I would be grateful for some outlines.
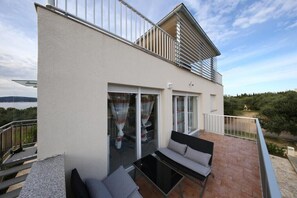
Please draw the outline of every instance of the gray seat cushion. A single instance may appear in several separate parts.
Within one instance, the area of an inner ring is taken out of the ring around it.
[[[138,190],[138,187],[122,166],[119,167],[119,168],[106,178],[103,181],[104,185],[105,185],[112,196],[112,197],[117,198],[129,197],[133,192]]]
[[[86,181],[85,181],[89,194],[91,198],[112,198],[112,196],[108,190],[105,186],[100,180],[94,179],[86,179]]]
[[[128,198],[142,198],[142,195],[138,192],[140,191],[136,190],[131,194],[130,194]]]
[[[167,148],[160,148],[159,151],[163,154],[169,158],[182,165],[204,176],[208,176],[211,171],[211,167],[209,166],[204,166],[196,162],[184,157],[184,156],[177,153]]]

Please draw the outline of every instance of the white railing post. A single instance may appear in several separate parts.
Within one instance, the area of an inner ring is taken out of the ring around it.
[[[103,6],[103,0],[101,0],[101,28],[103,28],[103,8],[104,4]]]
[[[87,0],[85,0],[85,19],[87,22]]]
[[[47,0],[47,5],[55,6],[55,0]]]
[[[76,0],[75,4],[76,2],[75,7],[75,11],[76,15],[75,13],[76,17],[78,14],[78,0]],[[94,1],[95,1],[96,0],[94,0]]]

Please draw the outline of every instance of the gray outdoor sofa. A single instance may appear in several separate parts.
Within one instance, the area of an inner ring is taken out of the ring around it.
[[[172,131],[171,135],[171,139],[169,141],[168,147],[158,149],[155,153],[159,158],[175,169],[190,176],[199,180],[203,188],[200,194],[201,198],[203,195],[208,177],[211,173],[211,167],[213,155],[213,151],[214,143],[212,142],[178,132]]]
[[[72,169],[71,180],[71,189],[74,197],[77,198],[135,198],[142,198],[141,194],[138,191],[139,187],[135,183],[122,166],[121,166],[107,177],[101,181],[99,180],[90,178],[85,180],[85,182],[82,181],[76,169]]]

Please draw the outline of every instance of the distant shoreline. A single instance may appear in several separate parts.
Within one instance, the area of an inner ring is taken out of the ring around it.
[[[38,100],[34,101],[12,101],[8,102],[4,101],[0,101],[0,103],[25,103],[23,102],[28,103],[36,103],[37,101]]]

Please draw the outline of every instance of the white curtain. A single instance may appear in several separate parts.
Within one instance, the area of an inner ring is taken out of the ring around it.
[[[177,98],[177,131],[180,132],[184,132],[184,97],[180,96],[178,97]]]
[[[109,96],[111,100],[111,102],[110,104],[113,117],[114,120],[117,127],[118,131],[115,143],[116,148],[119,149],[120,149],[122,144],[122,140],[124,135],[123,129],[125,125],[127,117],[129,106],[130,100],[130,96],[129,94],[117,93],[110,93]]]
[[[141,118],[142,126],[141,135],[141,139],[142,141],[146,141],[147,139],[147,131],[146,127],[148,127],[148,121],[150,117],[152,110],[152,109],[154,105],[154,96],[152,95],[142,95],[141,98]]]

